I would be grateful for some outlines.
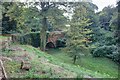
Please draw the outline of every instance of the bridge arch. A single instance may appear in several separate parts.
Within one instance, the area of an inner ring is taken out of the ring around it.
[[[53,42],[49,42],[46,44],[46,48],[55,48],[55,44]]]

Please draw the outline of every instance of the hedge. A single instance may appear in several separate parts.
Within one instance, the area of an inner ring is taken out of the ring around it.
[[[32,32],[27,34],[21,35],[14,35],[13,34],[12,39],[14,43],[26,44],[31,45],[35,47],[39,47],[40,45],[40,32]]]

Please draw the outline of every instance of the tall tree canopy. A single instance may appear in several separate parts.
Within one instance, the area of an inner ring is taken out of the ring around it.
[[[82,54],[87,55],[87,54],[89,50],[89,44],[92,42],[91,39],[93,31],[91,31],[93,30],[89,27],[92,26],[93,22],[92,24],[92,20],[89,14],[92,14],[90,13],[94,14],[94,9],[96,9],[95,5],[94,5],[91,3],[87,3],[81,2],[83,3],[74,3],[73,6],[74,10],[71,22],[70,21],[70,25],[67,35],[67,46],[66,48],[69,53],[73,53],[72,54],[74,58],[74,60],[76,56],[80,56]],[[93,6],[95,7],[93,10]]]

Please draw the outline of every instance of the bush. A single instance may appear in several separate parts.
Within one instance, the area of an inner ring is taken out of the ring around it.
[[[101,57],[102,55],[102,58],[105,54],[103,50],[103,47],[99,47],[92,51],[93,53],[92,52],[93,57]]]
[[[56,42],[56,46],[59,47],[65,47],[66,45],[65,39],[58,39]]]
[[[33,32],[23,35],[16,35],[12,38],[14,38],[14,42],[16,42],[22,44],[26,44],[31,45],[35,47],[39,47],[40,45],[40,32]]]
[[[118,51],[114,51],[116,52],[112,52],[114,53],[106,56],[107,57],[111,59],[116,62],[120,63],[120,53]]]
[[[120,59],[119,56],[120,58],[120,53],[118,51],[116,46],[114,45],[110,46],[103,46],[99,47],[94,50],[93,51],[92,53],[93,57],[106,57],[112,59],[112,60],[117,62],[120,63]]]
[[[113,52],[115,52],[117,48],[115,47],[117,46],[112,45],[114,46],[104,46],[106,45],[99,47],[94,50],[93,51],[92,55],[95,57],[105,57],[105,56],[113,54]]]

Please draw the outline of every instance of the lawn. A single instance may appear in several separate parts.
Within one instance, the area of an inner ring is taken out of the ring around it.
[[[79,60],[78,58],[75,65],[78,65],[82,67],[93,71],[98,73],[105,74],[115,77],[118,77],[118,65],[109,59],[105,58],[94,58],[91,56],[82,56]],[[73,64],[72,58],[69,56],[68,57],[68,53],[66,53],[62,50],[58,49],[51,49],[47,51],[48,53],[56,57],[57,58],[58,58],[62,61],[66,63]]]

